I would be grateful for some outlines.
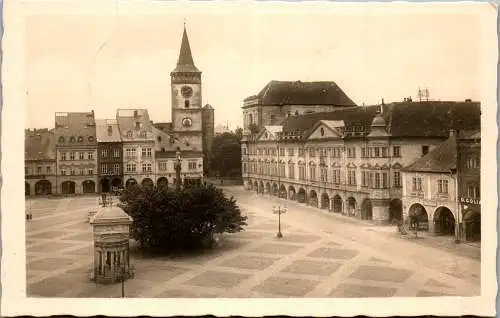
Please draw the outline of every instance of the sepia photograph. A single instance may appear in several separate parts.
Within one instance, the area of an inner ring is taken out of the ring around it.
[[[313,4],[183,3],[96,1],[83,2],[19,1],[4,4],[2,148],[2,279],[5,314],[119,314],[140,300],[129,314],[155,315],[163,303],[169,314],[346,314],[493,314],[497,287],[495,269],[497,189],[496,170],[496,7],[487,3],[411,4]],[[24,197],[21,191],[22,159],[24,163]]]

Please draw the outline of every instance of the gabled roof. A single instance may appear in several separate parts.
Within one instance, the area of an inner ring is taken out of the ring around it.
[[[145,109],[118,109],[116,118],[119,126],[119,130],[121,135],[122,141],[136,141],[134,140],[149,141],[154,140],[154,136],[152,135],[152,131],[153,125],[150,121],[148,111]],[[127,136],[130,131],[132,133],[132,137]],[[146,133],[146,137],[143,136],[142,133]],[[137,123],[139,123],[139,127],[137,127]]]
[[[476,102],[450,102],[431,101],[427,102],[409,102],[395,103],[382,105],[383,110],[382,116],[386,123],[386,130],[392,137],[436,137],[443,138],[448,136],[450,129],[466,130],[480,127],[480,104]],[[373,120],[380,108],[380,104],[371,106],[359,106],[340,109],[329,112],[322,112],[286,117],[282,123],[284,133],[298,133],[306,136],[319,120],[343,120],[345,124],[345,131],[359,131],[370,132]]]
[[[264,130],[263,128],[259,134],[258,133],[257,139],[261,139],[262,136],[267,133],[268,134],[268,138],[265,139],[268,140],[275,140],[277,137],[277,133],[283,132],[282,131],[283,126],[271,125],[269,126],[264,126]]]
[[[121,137],[118,124],[116,119],[97,119],[96,122],[96,136],[98,142],[121,142]]]
[[[324,126],[335,135],[341,138],[343,137],[343,129],[345,125],[344,124],[343,120],[320,120],[314,125],[312,129],[310,129],[306,137],[311,138],[320,126]]]
[[[55,139],[54,130],[42,129],[35,129],[33,130],[25,129],[25,160],[55,160]]]
[[[168,134],[169,133],[172,131],[172,123],[153,123],[153,126],[158,129]]]
[[[324,105],[347,106],[355,106],[355,104],[342,90],[335,82],[327,81],[306,82],[296,81],[278,81],[272,80],[257,94],[246,98],[245,101],[258,97],[260,105],[311,105]]]
[[[55,115],[55,128],[54,132],[57,144],[61,146],[69,145],[73,146],[82,146],[95,145],[96,141],[96,126],[94,112],[57,112]]]
[[[180,51],[178,60],[177,65],[173,72],[193,72],[197,73],[201,72],[195,67],[188,38],[186,28],[184,27]]]
[[[444,173],[449,173],[456,168],[457,158],[457,149],[456,136],[452,135],[445,141],[430,152],[403,169],[403,171],[408,172],[421,172]]]

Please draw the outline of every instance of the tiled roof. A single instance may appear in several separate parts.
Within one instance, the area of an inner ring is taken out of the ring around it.
[[[327,105],[350,106],[355,106],[355,104],[342,90],[336,83],[329,81],[306,82],[296,81],[270,81],[257,95],[250,96],[244,101],[258,97],[260,105]]]
[[[55,113],[55,137],[58,146],[79,145],[83,146],[94,145],[96,144],[96,126],[94,112],[81,112],[59,113]]]
[[[55,136],[53,130],[43,129],[36,129],[34,130],[25,130],[25,160],[55,160]]]
[[[452,135],[445,141],[430,152],[403,169],[403,171],[412,172],[423,172],[444,173],[448,173],[456,168],[457,156],[457,149],[456,136]]]
[[[152,130],[153,126],[149,118],[148,110],[144,109],[118,109],[116,118],[118,123],[122,141],[134,141],[138,140],[143,141],[150,141],[154,140],[153,132]],[[133,134],[130,138],[129,132]],[[137,128],[137,123],[139,123],[139,128]],[[145,137],[141,134],[146,133]]]
[[[186,29],[184,28],[181,46],[178,60],[177,65],[173,72],[193,72],[197,73],[201,72],[195,67],[194,63],[189,42],[187,34]]]
[[[153,126],[158,129],[164,132],[169,133],[172,131],[172,123],[153,123]]]
[[[394,137],[448,137],[450,129],[471,129],[480,127],[480,104],[475,102],[448,102],[430,101],[428,102],[408,102],[387,104],[383,105],[382,115],[387,125],[387,131]],[[282,124],[284,133],[297,133],[306,134],[318,120],[343,120],[346,126],[346,131],[354,131],[359,130],[370,131],[373,119],[381,106],[375,106],[360,106],[336,110],[331,112],[315,113],[286,117]]]
[[[121,138],[118,124],[115,119],[105,119],[101,120],[96,120],[96,134],[98,142],[121,142]]]
[[[475,129],[473,130],[465,130],[459,131],[458,138],[458,139],[467,140],[481,140],[481,133],[480,129]]]

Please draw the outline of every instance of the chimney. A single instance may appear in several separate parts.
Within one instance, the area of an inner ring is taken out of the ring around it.
[[[384,102],[384,98],[382,98],[381,104],[384,105],[385,103]]]

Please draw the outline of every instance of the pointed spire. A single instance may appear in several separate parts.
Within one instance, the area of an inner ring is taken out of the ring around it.
[[[184,27],[181,45],[180,51],[176,69],[172,72],[199,72],[194,63],[187,33],[186,28],[186,23],[184,20]]]

